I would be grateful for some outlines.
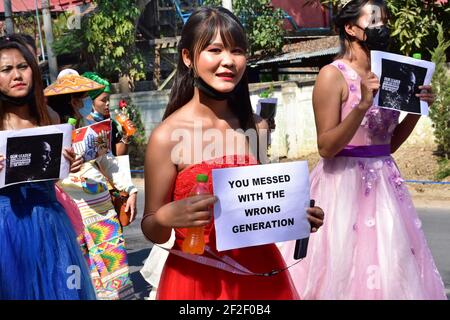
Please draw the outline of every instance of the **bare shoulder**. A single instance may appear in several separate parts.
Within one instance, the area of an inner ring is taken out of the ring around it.
[[[329,64],[322,68],[319,73],[317,79],[317,81],[333,83],[333,82],[336,83],[336,81],[341,81],[345,80],[341,72],[333,65]]]
[[[158,125],[152,132],[149,138],[149,144],[152,148],[156,148],[167,147],[171,145],[171,138],[174,127],[172,126],[170,122],[163,121],[163,122]]]
[[[347,91],[346,89],[347,85],[345,79],[343,75],[339,69],[333,65],[327,65],[321,69],[315,83],[313,91],[313,101],[319,99],[322,101],[326,101],[333,98],[338,99],[344,101],[347,99]]]
[[[152,132],[149,139],[149,144],[154,145],[161,147],[170,147],[174,145],[179,142],[179,137],[186,133],[189,129],[190,119],[184,112],[177,112],[183,110],[179,110],[162,121]]]

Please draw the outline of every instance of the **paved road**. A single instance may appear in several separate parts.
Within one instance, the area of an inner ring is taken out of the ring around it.
[[[440,273],[445,285],[447,297],[450,299],[450,224],[450,208],[437,209],[423,208],[418,208],[419,216],[422,222],[422,227],[425,233],[426,237],[437,267]]]
[[[439,209],[421,208],[417,208],[422,222],[422,227],[425,233],[438,269],[443,279],[446,288],[447,296],[450,300],[450,208]],[[143,191],[143,184],[142,179],[135,179],[134,181],[139,190],[138,199],[138,216],[135,222],[129,226],[124,230],[129,261],[131,277],[134,283],[137,299],[143,299],[148,296],[151,287],[142,277],[139,271],[148,255],[151,249],[151,243],[146,240],[142,234],[140,227],[140,223],[142,215],[144,202]]]

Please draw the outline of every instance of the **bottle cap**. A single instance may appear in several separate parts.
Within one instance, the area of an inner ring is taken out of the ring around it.
[[[414,53],[413,56],[413,58],[417,59],[421,59],[422,57],[421,58],[421,53]]]
[[[197,182],[208,182],[208,175],[204,174],[197,174],[196,179]]]
[[[73,125],[71,126],[76,126],[77,120],[74,118],[69,118],[68,120],[68,124]]]

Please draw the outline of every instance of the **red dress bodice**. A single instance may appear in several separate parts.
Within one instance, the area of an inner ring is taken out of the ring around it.
[[[164,267],[158,289],[158,299],[165,299],[174,300],[183,299],[218,300],[222,299],[231,300],[255,299],[259,300],[278,299],[298,299],[289,274],[285,271],[270,277],[239,275],[198,263],[170,254]],[[205,227],[205,243],[220,256],[227,255],[243,266],[256,273],[261,273],[284,268],[285,264],[275,244],[264,245],[218,252],[216,248],[214,222]],[[213,169],[252,165],[257,163],[253,157],[245,156],[229,156],[193,165],[188,167],[179,173],[176,180],[173,195],[173,201],[187,198],[195,183],[197,174],[207,174],[211,193],[213,193],[211,173]],[[176,237],[174,249],[180,249],[187,230],[186,228],[175,228]],[[206,252],[206,256],[210,257]]]

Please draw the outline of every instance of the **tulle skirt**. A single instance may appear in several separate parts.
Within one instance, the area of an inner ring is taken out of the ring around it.
[[[56,200],[54,182],[39,182],[11,186],[0,190],[0,299],[13,299],[24,300],[33,299],[66,300],[95,299],[95,293],[87,269],[87,264],[81,253],[73,228],[63,208]]]
[[[300,296],[304,299],[446,299],[444,286],[429,249],[417,214],[408,191],[393,159],[389,156],[369,158],[338,157],[333,159],[321,160],[311,175],[311,196],[325,212],[324,224],[317,233],[311,235],[306,259],[290,269],[295,285]],[[288,265],[293,262],[294,241],[281,244],[280,249]]]

